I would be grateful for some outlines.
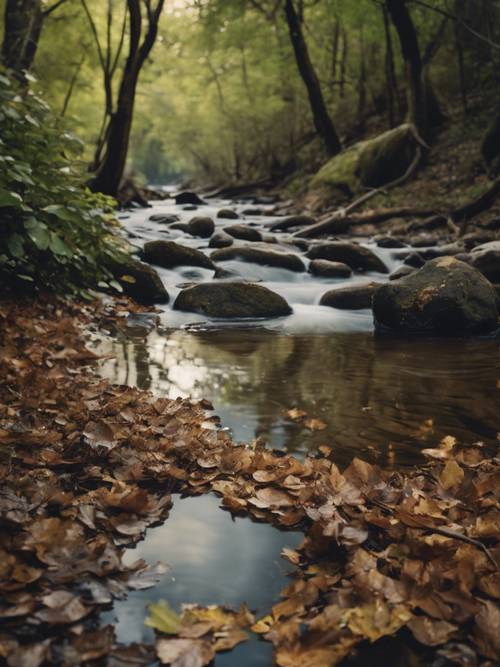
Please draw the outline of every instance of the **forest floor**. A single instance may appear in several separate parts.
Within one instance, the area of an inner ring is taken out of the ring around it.
[[[97,358],[87,347],[88,333],[112,322],[119,328],[134,305],[124,299],[86,305],[39,298],[35,301],[0,302],[0,480],[0,592],[0,657],[9,667],[89,663],[114,665],[151,664],[157,656],[163,664],[203,666],[211,662],[216,652],[229,650],[255,632],[274,644],[277,665],[319,667],[337,664],[378,640],[398,634],[419,657],[436,655],[455,664],[493,666],[500,652],[500,511],[500,460],[480,444],[461,447],[449,436],[435,449],[425,451],[429,463],[405,473],[384,470],[355,458],[343,473],[331,460],[328,449],[303,461],[261,446],[237,445],[205,415],[208,404],[162,398],[135,388],[112,385],[98,375]],[[224,509],[284,528],[304,531],[302,547],[281,554],[296,567],[291,582],[269,616],[257,620],[244,605],[239,610],[193,607],[179,616],[165,605],[152,605],[149,622],[157,631],[156,645],[117,645],[112,626],[98,627],[97,613],[129,590],[154,585],[165,569],[139,562],[127,567],[122,559],[126,547],[142,539],[147,527],[167,520],[173,491],[193,495],[214,492],[221,497]]]

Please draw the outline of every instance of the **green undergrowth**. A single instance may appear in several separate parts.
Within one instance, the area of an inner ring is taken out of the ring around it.
[[[89,289],[121,289],[106,268],[112,259],[122,259],[127,252],[124,242],[116,235],[117,223],[114,212],[115,204],[114,200],[92,192],[84,185],[88,175],[80,158],[83,146],[77,138],[65,130],[62,120],[54,114],[42,98],[31,89],[21,87],[4,70],[0,70],[0,227],[0,288],[1,292],[47,290],[73,294],[86,295]]]

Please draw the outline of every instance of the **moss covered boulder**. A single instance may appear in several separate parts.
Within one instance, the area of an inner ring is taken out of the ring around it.
[[[309,192],[324,202],[348,199],[357,194],[367,187],[380,187],[396,179],[405,173],[415,157],[417,145],[413,130],[409,124],[403,124],[384,133],[372,139],[360,142],[348,148],[328,161],[312,179],[309,185]]]
[[[245,246],[232,247],[219,249],[211,253],[211,259],[216,262],[238,260],[257,264],[259,265],[286,269],[297,272],[301,272],[305,271],[305,266],[301,259],[296,255],[289,253],[267,249]]]
[[[351,269],[359,271],[372,271],[382,273],[389,273],[388,269],[384,262],[372,251],[368,248],[359,244],[346,241],[335,241],[320,243],[310,248],[306,256],[312,260],[321,259],[328,260],[332,262],[340,262],[348,265]]]
[[[284,298],[269,289],[260,285],[250,283],[213,282],[196,285],[182,290],[177,297],[174,304],[174,309],[197,313],[216,318],[270,318],[289,315],[292,310]]]
[[[130,257],[122,264],[114,262],[110,267],[116,280],[121,284],[125,294],[131,297],[138,302],[146,305],[168,303],[169,296],[158,273],[150,266]]]
[[[479,271],[453,257],[444,257],[429,261],[419,270],[396,281],[384,285],[377,290],[373,297],[373,308],[375,323],[378,329],[409,333],[429,333],[435,335],[458,335],[489,332],[497,328],[498,318],[497,303],[495,290],[491,284]]]

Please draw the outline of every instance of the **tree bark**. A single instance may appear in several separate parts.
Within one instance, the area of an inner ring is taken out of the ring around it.
[[[41,0],[7,0],[5,5],[4,24],[4,35],[1,54],[3,64],[14,72],[21,81],[25,82],[25,72],[31,68],[36,54],[44,17]]]
[[[329,115],[318,78],[313,66],[304,37],[300,18],[295,8],[293,0],[285,0],[285,11],[290,37],[299,71],[307,90],[315,127],[325,146],[328,155],[333,156],[340,152],[341,145],[332,121]]]
[[[165,0],[158,0],[156,7],[152,10],[150,2],[146,2],[147,28],[143,41],[140,41],[143,25],[143,19],[140,0],[127,0],[127,8],[130,26],[129,47],[129,52],[123,71],[115,110],[111,114],[105,136],[105,144],[104,155],[90,184],[92,190],[113,196],[117,195],[125,168],[133,117],[136,90],[140,72],[156,40],[159,19]]]
[[[406,4],[406,0],[386,0],[386,7],[397,32],[406,69],[407,87],[408,117],[422,135],[426,137],[428,130],[428,114],[426,94],[426,88],[423,78],[423,67],[416,29]]]
[[[386,6],[382,6],[385,38],[385,66],[386,80],[387,102],[389,128],[393,128],[396,124],[396,101],[398,97],[397,85],[394,61],[394,55],[389,19]]]

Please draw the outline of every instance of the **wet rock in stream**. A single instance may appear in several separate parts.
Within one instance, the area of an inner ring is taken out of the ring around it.
[[[223,208],[225,209],[220,209],[217,213],[217,218],[222,219],[238,219],[239,217],[238,213],[231,209]]]
[[[150,266],[130,257],[124,264],[113,264],[110,268],[115,278],[120,284],[126,294],[134,299],[139,303],[147,305],[156,304],[165,304],[169,302],[169,296],[158,273]]]
[[[311,259],[324,259],[332,261],[345,263],[354,270],[371,271],[382,273],[390,272],[384,262],[374,253],[369,249],[356,243],[345,241],[335,241],[331,242],[320,243],[310,248],[306,256]]]
[[[175,196],[175,203],[178,205],[201,205],[205,203],[197,194],[193,192],[186,191],[180,193]]]
[[[478,270],[489,280],[496,283],[500,282],[500,241],[494,241],[477,246],[470,252],[470,259],[472,266]]]
[[[212,282],[193,286],[181,291],[174,303],[174,309],[199,313],[208,317],[227,318],[270,318],[289,315],[293,311],[284,298],[264,286],[250,283]]]
[[[209,245],[210,248],[223,248],[231,246],[234,242],[234,238],[225,232],[223,231],[218,231],[210,238]]]
[[[180,245],[172,241],[157,240],[145,243],[143,250],[143,257],[145,261],[168,269],[175,268],[179,266],[196,266],[215,270],[214,264],[208,257],[198,250]]]
[[[213,261],[218,262],[234,260],[240,260],[266,266],[282,268],[297,272],[305,272],[305,266],[303,262],[297,255],[268,249],[243,246],[223,248],[211,253],[210,257]]]
[[[354,285],[331,290],[325,293],[320,300],[320,305],[332,307],[340,309],[353,310],[368,309],[372,307],[372,302],[374,294],[378,291],[382,284],[377,282],[372,282],[362,285]]]
[[[309,268],[309,272],[313,275],[321,277],[340,278],[349,278],[352,274],[352,269],[347,265],[341,262],[335,262],[323,259],[316,259],[311,261]]]
[[[149,221],[155,222],[161,224],[169,224],[177,222],[180,220],[178,215],[172,214],[154,214],[149,217]]]
[[[262,241],[262,236],[261,232],[254,228],[246,225],[238,224],[224,227],[224,232],[229,235],[237,239],[244,240],[252,242],[257,242]]]
[[[215,226],[214,222],[211,217],[205,216],[195,216],[188,222],[187,226],[187,230],[189,234],[200,237],[205,238],[211,237],[214,232]]]
[[[485,333],[493,330],[497,327],[498,315],[496,295],[494,288],[479,271],[453,257],[444,257],[428,261],[421,269],[408,276],[382,286],[375,294],[373,300],[373,307],[375,323],[378,329],[412,333],[428,333],[446,335],[456,335],[472,333]]]

